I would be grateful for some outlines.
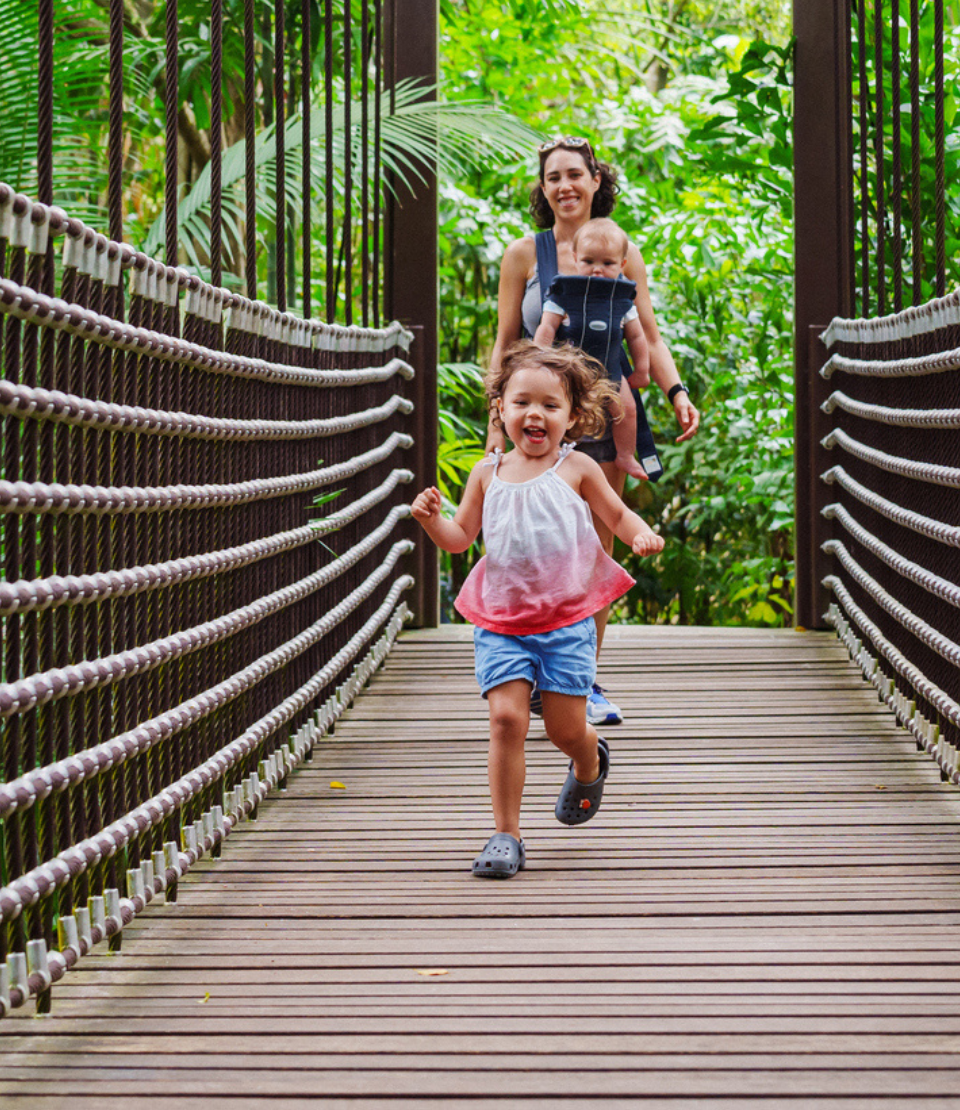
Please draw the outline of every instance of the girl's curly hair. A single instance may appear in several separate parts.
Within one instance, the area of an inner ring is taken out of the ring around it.
[[[592,199],[590,218],[608,217],[615,208],[620,190],[617,181],[617,172],[614,167],[599,161],[593,162],[581,147],[566,147],[561,144],[559,148],[570,150],[582,157],[591,175],[600,172],[600,186]],[[538,228],[545,229],[553,227],[555,223],[555,215],[542,191],[544,163],[546,159],[541,159],[539,181],[531,189],[529,195],[529,209],[534,223]]]
[[[605,429],[608,411],[622,412],[618,390],[610,381],[602,364],[570,344],[549,348],[540,347],[531,340],[519,340],[506,349],[501,359],[499,369],[488,371],[484,380],[492,421],[496,427],[503,428],[496,402],[502,397],[511,378],[521,369],[541,368],[556,374],[561,380],[571,403],[571,414],[574,420],[564,439],[575,442],[584,436],[600,436]]]

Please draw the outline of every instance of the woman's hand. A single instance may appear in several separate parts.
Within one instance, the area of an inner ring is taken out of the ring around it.
[[[690,439],[697,433],[700,422],[700,414],[685,391],[679,391],[673,401],[677,419],[682,429],[682,434],[675,439],[677,443],[683,442]]]

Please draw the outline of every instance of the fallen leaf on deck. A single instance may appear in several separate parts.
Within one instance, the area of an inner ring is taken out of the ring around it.
[[[206,992],[202,999],[198,999],[198,1003],[202,1004],[208,1002],[211,996],[209,992]]]
[[[345,785],[341,782],[335,780],[330,782],[330,787],[333,789],[346,789]]]
[[[449,974],[448,969],[431,968],[426,969],[416,969],[417,973],[422,976],[430,977],[443,976]]]

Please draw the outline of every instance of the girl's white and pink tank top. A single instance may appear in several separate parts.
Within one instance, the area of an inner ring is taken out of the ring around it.
[[[503,452],[495,451],[487,464],[495,468],[484,497],[482,527],[486,553],[469,574],[454,605],[471,624],[505,635],[538,634],[570,625],[592,615],[629,590],[635,580],[602,550],[587,503],[556,472],[575,445],[565,444],[555,465],[537,477],[521,483],[504,483],[497,474]]]

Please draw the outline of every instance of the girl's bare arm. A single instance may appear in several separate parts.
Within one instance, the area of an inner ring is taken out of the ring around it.
[[[627,507],[614,491],[597,463],[588,457],[575,452],[571,457],[576,459],[580,472],[580,492],[592,510],[611,531],[637,554],[642,555],[655,554],[663,549],[664,541],[645,521]]]
[[[473,543],[479,533],[482,520],[483,493],[478,463],[471,472],[463,498],[452,520],[441,516],[441,496],[436,487],[429,487],[420,493],[411,505],[412,514],[435,544],[444,550],[455,553],[463,552]]]

